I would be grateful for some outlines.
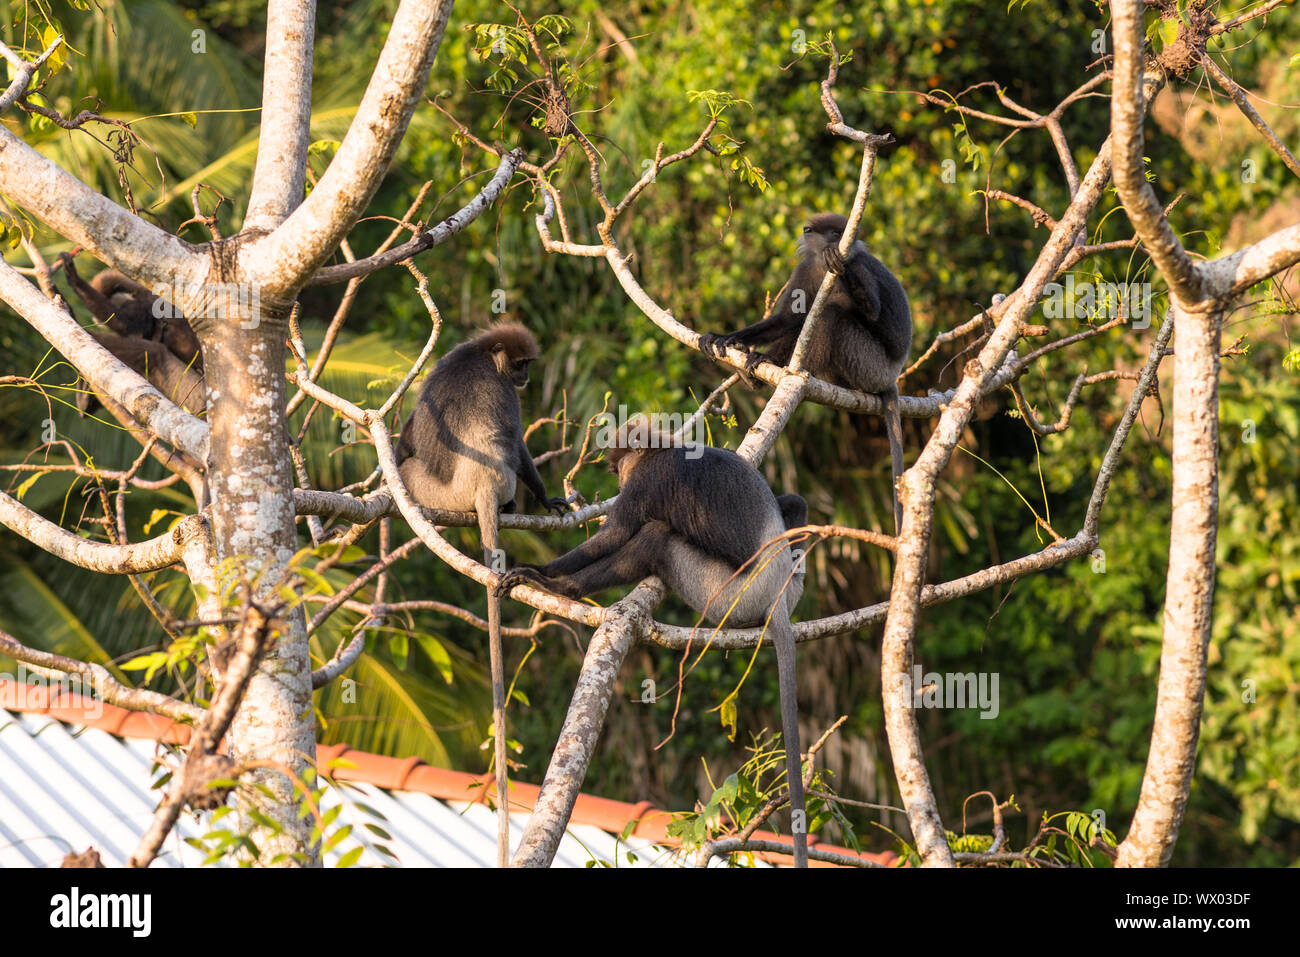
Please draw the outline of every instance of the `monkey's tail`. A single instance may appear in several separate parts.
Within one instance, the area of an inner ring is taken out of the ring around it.
[[[783,739],[786,753],[787,781],[790,800],[791,827],[794,843],[795,868],[807,868],[807,821],[803,783],[796,689],[795,640],[783,599],[779,599],[768,626],[777,651]]]
[[[510,829],[505,709],[506,710],[500,598],[489,585],[487,592],[490,669],[492,690],[494,755],[497,791],[498,817],[498,867],[509,867],[509,839]],[[498,545],[496,500],[479,499],[477,509],[485,561],[489,568],[494,568]]]
[[[494,733],[494,762],[496,766],[496,776],[498,808],[498,867],[509,867],[509,841],[510,829],[505,709],[504,669],[501,630],[500,598],[489,587],[488,592],[488,613]]]
[[[896,387],[882,395],[884,407],[884,421],[890,447],[892,480],[891,485],[895,519],[895,535],[901,533],[902,509],[899,487],[899,481],[904,470],[901,418],[899,410],[899,395]]]

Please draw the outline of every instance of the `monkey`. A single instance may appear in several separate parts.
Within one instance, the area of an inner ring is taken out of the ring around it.
[[[134,337],[160,341],[186,364],[202,374],[203,365],[199,341],[188,321],[182,315],[167,315],[168,310],[156,308],[159,299],[143,286],[114,269],[102,270],[87,284],[78,274],[72,256],[64,252],[60,257],[69,283],[97,322],[122,337]]]
[[[201,414],[206,408],[205,385],[203,375],[192,366],[185,363],[162,343],[143,338],[117,335],[107,332],[91,333],[112,354],[147,380],[160,392],[190,414]],[[79,380],[76,404],[80,413],[84,415],[92,411],[96,403],[96,398],[85,379]]]
[[[730,345],[752,351],[744,370],[751,371],[764,356],[780,366],[788,365],[805,320],[827,271],[837,276],[805,351],[804,366],[811,375],[842,387],[880,395],[884,405],[884,420],[890,446],[896,532],[901,525],[902,513],[897,484],[903,469],[902,433],[898,407],[897,379],[911,350],[912,320],[906,292],[894,274],[857,239],[846,258],[839,253],[838,245],[849,221],[836,213],[818,213],[805,225],[799,243],[801,259],[769,316],[759,322],[730,334],[707,333],[700,336],[699,347],[706,355],[721,359]],[[766,356],[752,350],[765,345]]]
[[[487,498],[496,506],[490,512],[514,512],[517,482],[520,478],[542,505],[562,513],[568,503],[562,498],[551,498],[524,442],[519,394],[529,381],[529,366],[541,354],[534,336],[519,323],[502,322],[444,354],[422,385],[415,408],[403,426],[395,452],[400,472],[415,501],[426,507],[453,510],[476,510]]]
[[[519,564],[499,580],[496,592],[501,596],[518,584],[530,583],[575,600],[654,575],[708,621],[735,627],[766,626],[777,652],[782,721],[796,867],[807,867],[807,844],[795,680],[795,640],[789,617],[804,588],[803,558],[780,546],[763,548],[790,528],[806,524],[808,503],[795,493],[776,498],[757,470],[733,451],[677,440],[633,421],[624,426],[605,451],[609,466],[618,476],[620,490],[602,528],[581,545],[543,566]]]
[[[78,275],[72,255],[63,252],[60,258],[70,285],[106,332],[92,333],[111,353],[149,381],[161,392],[191,414],[202,413],[206,405],[202,358],[198,340],[187,320],[180,316],[173,317],[159,316],[155,305],[159,299],[144,287],[115,270],[102,270],[88,284]],[[84,415],[92,410],[96,400],[82,379],[77,399],[78,410]]]
[[[423,382],[415,407],[403,426],[395,452],[400,476],[415,502],[427,508],[476,511],[487,565],[494,568],[498,542],[498,510],[514,513],[518,479],[545,508],[563,514],[567,500],[550,496],[524,441],[519,393],[529,382],[529,365],[541,354],[534,336],[523,325],[503,321],[447,352]],[[508,866],[509,820],[507,783],[504,669],[501,643],[499,597],[488,589],[489,642],[498,800],[498,865]]]
[[[69,284],[90,311],[95,321],[119,336],[153,339],[157,330],[157,321],[152,311],[153,297],[142,287],[115,270],[103,270],[88,283],[78,274],[73,257],[66,252],[59,255]]]

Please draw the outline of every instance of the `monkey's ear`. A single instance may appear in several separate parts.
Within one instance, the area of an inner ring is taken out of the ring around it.
[[[624,435],[626,448],[631,449],[651,447],[652,421],[646,413],[638,412],[628,419],[625,428]]]

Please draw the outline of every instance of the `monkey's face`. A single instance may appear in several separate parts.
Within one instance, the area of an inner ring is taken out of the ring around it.
[[[798,242],[799,254],[804,258],[820,257],[825,250],[838,244],[842,236],[843,227],[836,224],[826,224],[815,222],[804,226],[802,234]]]
[[[512,356],[505,347],[498,345],[493,354],[499,373],[504,377],[510,380],[517,389],[523,389],[529,384],[529,367],[536,357],[530,356]]]

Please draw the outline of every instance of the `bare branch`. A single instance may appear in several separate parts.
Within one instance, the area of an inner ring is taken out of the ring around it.
[[[751,840],[743,841],[738,838],[725,838],[715,842],[711,842],[701,849],[700,854],[708,853],[710,857],[717,856],[726,856],[733,853],[744,852],[774,853],[793,856],[793,845],[774,840]],[[807,852],[809,859],[847,867],[868,868],[884,868],[889,866],[869,858],[849,855],[820,849],[815,845],[810,845]]]
[[[1204,264],[1199,267],[1204,278],[1207,291],[1213,295],[1226,298],[1240,295],[1254,285],[1280,273],[1300,262],[1300,222],[1278,231],[1239,251]]]
[[[1111,104],[1111,137],[1115,184],[1126,211],[1143,244],[1175,296],[1188,304],[1202,299],[1202,282],[1196,266],[1174,233],[1147,178],[1144,163],[1144,124],[1147,105],[1164,82],[1163,72],[1144,72],[1142,18],[1136,0],[1115,0],[1111,4],[1115,52],[1114,89]]]
[[[1211,35],[1217,35],[1238,29],[1248,22],[1262,16],[1266,16],[1274,10],[1281,6],[1294,3],[1294,0],[1268,0],[1259,7],[1235,18],[1230,21],[1214,24],[1210,29]]]
[[[58,35],[34,61],[29,62],[25,61],[7,45],[0,43],[0,55],[11,65],[13,77],[8,87],[0,96],[0,113],[4,112],[16,101],[24,96],[34,74],[64,43],[64,36]]]
[[[105,667],[30,648],[0,629],[0,652],[28,665],[41,673],[77,675],[85,679],[103,702],[135,711],[158,714],[185,724],[195,724],[206,714],[203,709],[151,690],[128,687],[118,682]]]
[[[408,242],[361,260],[322,268],[311,279],[311,286],[343,281],[366,275],[410,258],[423,251],[438,245],[460,232],[490,208],[512,178],[523,157],[523,151],[517,149],[506,154],[489,183],[467,204],[434,227],[423,232]]]
[[[127,574],[149,572],[169,567],[179,561],[184,541],[196,533],[205,520],[200,516],[187,516],[169,532],[144,542],[122,545],[112,545],[88,540],[64,529],[24,506],[6,493],[0,492],[0,524],[57,557],[82,568],[110,574]]]
[[[263,297],[274,298],[289,296],[311,278],[313,271],[336,247],[364,210],[388,169],[426,83],[432,62],[438,52],[452,7],[450,0],[402,0],[394,17],[381,54],[351,126],[319,184],[274,232],[239,249],[242,274],[256,281]]]
[[[135,868],[149,867],[187,802],[206,791],[213,777],[237,776],[242,770],[227,758],[214,760],[218,744],[227,731],[261,659],[282,624],[275,619],[282,607],[263,607],[247,601],[235,641],[235,650],[215,700],[191,735],[188,753],[181,771],[174,775],[168,793],[156,810],[148,829],[130,858],[128,866]],[[209,770],[215,766],[221,767],[223,772],[214,776]]]
[[[260,232],[276,229],[303,199],[307,153],[310,141],[313,51],[315,36],[315,4],[304,0],[271,0],[267,8],[263,65],[263,86],[257,155],[243,228]]]
[[[1237,106],[1240,111],[1262,135],[1268,144],[1294,174],[1300,177],[1300,162],[1253,107],[1245,90],[1224,72],[1207,52],[1201,58],[1200,62],[1205,71],[1224,90]]]

